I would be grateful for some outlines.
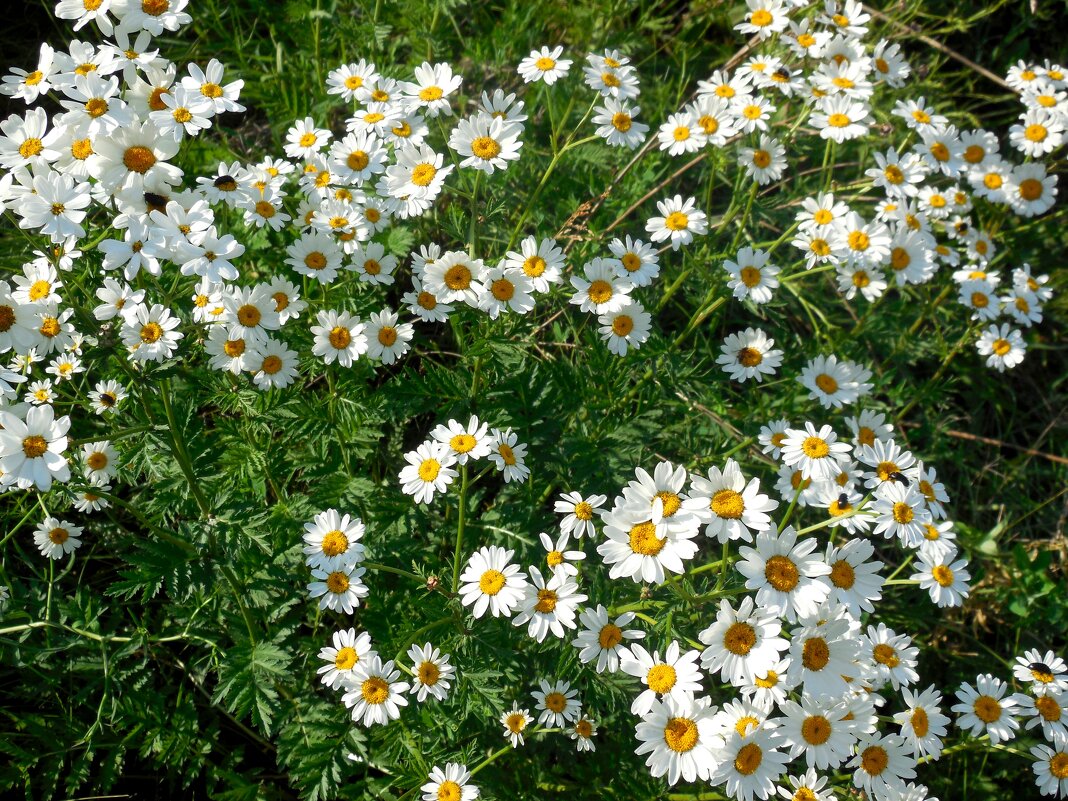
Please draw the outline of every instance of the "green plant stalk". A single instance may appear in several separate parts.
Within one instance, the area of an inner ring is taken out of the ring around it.
[[[203,517],[207,518],[211,517],[210,507],[199,485],[184,445],[184,441],[179,430],[170,400],[170,384],[168,379],[164,379],[160,386],[160,393],[174,446],[172,452],[186,478],[187,482],[201,512]]]
[[[455,595],[458,591],[461,568],[462,549],[466,518],[467,496],[469,487],[468,474],[468,464],[463,464],[460,469],[461,475],[461,482],[457,528],[454,553],[452,591]]]

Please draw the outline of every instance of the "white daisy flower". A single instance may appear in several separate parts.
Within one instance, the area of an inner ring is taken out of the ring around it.
[[[745,247],[738,251],[735,257],[736,261],[728,259],[723,262],[723,267],[729,275],[728,286],[733,292],[734,297],[740,300],[749,299],[758,304],[764,304],[771,300],[774,289],[779,286],[778,275],[781,271],[779,267],[768,262],[771,256],[762,250]]]
[[[448,762],[443,770],[435,765],[428,776],[428,782],[420,787],[423,801],[473,801],[479,797],[480,792],[478,787],[469,783],[472,775],[463,764]]]
[[[1009,685],[989,674],[977,675],[975,687],[963,682],[956,695],[959,702],[951,707],[951,711],[958,713],[957,726],[975,736],[987,734],[994,745],[1014,738],[1019,727],[1019,722],[1014,716],[1019,705],[1013,695],[1005,696]]]
[[[523,79],[525,83],[540,81],[548,85],[552,85],[567,74],[573,62],[567,59],[560,58],[563,52],[563,47],[559,45],[554,48],[544,46],[537,50],[532,50],[529,56],[523,59],[518,66],[518,72]]]
[[[514,552],[497,546],[482,547],[472,555],[460,577],[461,585],[459,592],[463,606],[473,606],[472,613],[475,618],[481,618],[487,610],[495,617],[509,617],[522,601],[527,585],[526,578],[520,571],[520,567],[510,562]]]
[[[523,733],[532,720],[527,709],[519,709],[517,702],[513,702],[512,709],[502,714],[500,721],[504,728],[504,735],[514,748],[525,743]]]
[[[355,316],[345,311],[323,310],[316,313],[318,325],[312,326],[311,331],[314,337],[312,353],[322,358],[327,365],[335,362],[344,367],[350,367],[363,354],[367,352],[368,342],[365,333],[365,325]]]
[[[597,548],[605,564],[610,566],[609,577],[613,579],[628,576],[633,582],[663,583],[667,571],[678,574],[685,572],[684,561],[692,559],[699,548],[693,540],[697,533],[697,528],[685,528],[653,523],[649,510],[616,508],[602,515],[605,539]]]
[[[593,521],[595,517],[600,517],[602,513],[601,508],[608,498],[603,495],[593,495],[586,497],[576,491],[570,491],[561,495],[554,505],[554,511],[564,516],[560,523],[560,529],[562,533],[569,534],[573,533],[577,538],[592,537],[596,536],[596,529]]]
[[[565,636],[565,628],[575,629],[575,617],[578,604],[587,600],[587,596],[579,592],[578,584],[562,571],[554,571],[546,581],[537,567],[529,567],[530,582],[526,587],[516,615],[511,622],[515,626],[527,625],[529,636],[541,643],[549,632],[560,639]]]
[[[406,466],[400,471],[399,478],[404,493],[413,496],[414,503],[430,503],[436,493],[443,493],[457,476],[459,472],[452,467],[456,462],[456,457],[446,444],[429,441],[423,443],[415,450],[405,454]]]
[[[966,568],[968,563],[966,559],[954,560],[957,554],[955,549],[946,554],[919,553],[920,570],[910,575],[910,580],[919,581],[921,589],[929,590],[932,601],[940,607],[960,606],[969,593],[968,581],[971,577]]]
[[[561,533],[555,542],[549,535],[543,532],[539,536],[542,547],[547,551],[546,562],[548,569],[552,572],[560,571],[571,577],[576,577],[578,573],[578,567],[572,563],[586,559],[585,551],[566,550],[571,537],[569,533]]]
[[[71,523],[49,516],[42,521],[34,532],[34,542],[41,554],[49,559],[58,560],[71,553],[81,545],[82,528]]]
[[[359,541],[365,533],[365,526],[359,518],[352,518],[347,514],[341,515],[333,508],[315,515],[313,521],[305,524],[303,538],[305,545],[303,549],[309,567],[331,571],[339,569],[346,565],[357,564],[364,559],[365,548]]]
[[[495,428],[490,431],[493,444],[489,457],[498,471],[502,473],[506,484],[515,481],[524,481],[530,475],[530,471],[525,464],[526,444],[518,444],[518,436],[510,429],[504,431]]]
[[[696,208],[696,198],[691,197],[684,200],[680,194],[669,199],[658,201],[657,206],[661,216],[651,217],[646,224],[646,229],[654,243],[668,240],[672,250],[678,250],[680,246],[690,244],[693,240],[694,235],[703,235],[707,233],[707,215]]]
[[[856,745],[856,755],[847,767],[855,769],[853,783],[855,787],[862,789],[871,796],[882,801],[901,797],[905,791],[904,780],[915,778],[916,759],[909,754],[901,737],[892,734],[882,735],[876,733],[861,736]]]
[[[342,696],[342,700],[346,707],[350,708],[352,720],[366,727],[378,724],[384,725],[400,716],[400,707],[407,706],[408,700],[404,695],[409,689],[408,682],[397,681],[402,674],[396,669],[392,660],[383,663],[378,654],[374,654],[359,662],[353,672],[348,685],[351,689]]]
[[[352,614],[354,608],[358,606],[360,599],[368,595],[370,589],[360,580],[366,571],[364,567],[358,567],[353,563],[347,563],[332,571],[314,567],[310,573],[315,581],[308,584],[309,598],[320,598],[319,608],[343,611],[347,614]]]
[[[637,642],[622,654],[620,666],[623,672],[640,679],[645,688],[630,705],[632,714],[644,716],[654,709],[657,700],[664,701],[670,699],[680,703],[692,702],[696,694],[701,691],[701,674],[697,664],[701,653],[695,649],[682,653],[677,641],[670,641],[662,660],[658,651],[650,652]]]
[[[699,640],[707,646],[701,656],[701,668],[710,674],[720,673],[720,679],[736,686],[752,683],[757,676],[762,676],[779,663],[781,653],[789,648],[788,642],[780,636],[782,629],[778,615],[756,608],[752,597],[745,596],[736,612],[727,599],[721,599],[715,622],[699,634]]]
[[[579,620],[583,627],[572,642],[573,647],[580,649],[579,658],[584,663],[590,663],[596,660],[596,671],[613,673],[619,670],[621,659],[629,654],[627,641],[644,639],[646,633],[639,630],[626,628],[636,617],[635,613],[628,612],[611,619],[605,607],[599,603],[595,609],[584,609],[579,616]]]
[[[535,292],[547,292],[552,284],[559,283],[565,263],[565,258],[562,250],[553,239],[545,238],[539,242],[535,237],[529,236],[520,241],[520,251],[508,251],[503,262],[505,267],[520,270],[531,282]]]
[[[357,635],[355,628],[336,631],[332,636],[332,646],[324,646],[317,656],[328,663],[317,668],[317,674],[321,675],[322,683],[335,690],[351,683],[352,672],[358,664],[377,654],[373,649],[370,635],[366,631]]]
[[[655,701],[634,730],[640,745],[634,750],[637,755],[649,754],[646,764],[654,778],[664,776],[670,786],[682,780],[688,782],[710,780],[719,763],[718,752],[723,743],[722,739],[714,734],[712,728],[713,711],[707,698],[697,699],[667,697],[663,702]]]
[[[532,694],[536,702],[535,706],[540,712],[537,723],[543,726],[553,728],[565,728],[567,723],[577,720],[580,714],[582,704],[578,696],[578,690],[571,688],[569,683],[561,680],[551,683],[543,679],[539,683],[540,691],[536,690]]]
[[[23,419],[9,411],[0,411],[0,486],[17,485],[21,490],[34,487],[44,492],[49,490],[54,479],[64,483],[69,480],[70,472],[64,453],[67,449],[70,420],[69,416],[55,417],[53,407],[49,405],[32,406],[27,410]]]
[[[902,688],[902,697],[907,709],[894,715],[894,720],[901,725],[901,736],[917,758],[924,757],[938,758],[943,748],[942,738],[946,736],[949,718],[941,712],[940,706],[942,699],[941,693],[932,685],[921,693],[915,695],[907,688]]]
[[[775,792],[775,783],[784,772],[789,757],[777,749],[781,742],[781,737],[776,730],[760,729],[745,736],[733,732],[727,737],[724,746],[714,754],[719,763],[709,780],[715,785],[725,784],[727,795],[737,798],[751,799],[754,795],[762,799],[770,797]]]
[[[798,543],[795,529],[791,525],[778,534],[772,530],[757,533],[756,547],[740,546],[739,553],[741,559],[735,567],[746,578],[746,587],[757,591],[756,602],[764,609],[777,611],[790,622],[814,614],[830,593],[830,584],[821,577],[829,575],[830,567],[817,555],[813,555],[818,541],[811,536]]]
[[[742,540],[752,543],[752,534],[768,530],[771,526],[771,518],[767,513],[777,508],[780,504],[760,492],[759,479],[755,478],[746,481],[737,462],[729,457],[722,471],[717,467],[710,466],[707,478],[695,474],[691,475],[690,497],[685,505],[695,511],[706,525],[704,530],[705,536],[714,537],[722,544],[732,540]]]
[[[417,695],[418,702],[424,702],[429,694],[441,702],[447,699],[456,668],[449,663],[449,655],[441,653],[438,648],[427,642],[421,647],[414,643],[406,653],[413,664],[412,673],[414,678],[410,692]]]

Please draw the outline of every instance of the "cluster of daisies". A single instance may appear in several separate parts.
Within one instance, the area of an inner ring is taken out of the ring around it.
[[[1009,132],[1008,143],[1024,161],[1013,164],[995,133],[983,129],[958,130],[922,96],[898,100],[887,120],[876,119],[871,103],[878,84],[900,89],[911,71],[898,46],[883,39],[870,48],[863,42],[870,18],[859,3],[827,0],[821,13],[807,3],[751,2],[740,32],[777,39],[771,51],[752,56],[732,74],[721,70],[699,83],[694,101],[669,117],[656,134],[660,148],[672,156],[686,156],[738,140],[738,162],[759,186],[782,179],[787,167],[785,142],[771,135],[776,128],[811,129],[830,144],[866,136],[879,123],[881,137],[903,125],[906,144],[875,151],[871,166],[863,170],[864,198],[874,203],[874,216],[866,217],[829,191],[805,199],[780,244],[788,239],[806,268],[834,269],[841,296],[876,301],[891,286],[927,284],[944,264],[952,268],[961,303],[977,321],[987,323],[976,344],[989,366],[1002,370],[1019,364],[1027,347],[1021,329],[1042,321],[1042,305],[1051,297],[1047,275],[1033,275],[1029,264],[1013,269],[1011,287],[999,291],[1000,273],[988,267],[997,251],[993,236],[1005,211],[1025,218],[1046,212],[1055,202],[1057,178],[1040,161],[1063,145],[1068,117],[1068,77],[1059,65],[1017,65],[1009,71],[1008,82],[1020,95],[1025,111]],[[756,304],[769,303],[780,284],[780,268],[770,260],[774,252],[748,247],[722,263],[733,297]],[[731,334],[724,343],[724,368],[735,380],[760,379],[776,371],[783,355],[760,329]]]
[[[414,503],[429,504],[436,494],[445,492],[459,474],[458,468],[465,468],[482,459],[488,459],[506,483],[525,481],[531,473],[525,462],[527,446],[518,442],[518,435],[510,429],[490,428],[488,423],[473,415],[466,425],[454,419],[434,427],[428,440],[404,455],[406,465],[398,475],[403,493],[413,496]]]
[[[645,756],[650,772],[670,783],[705,781],[738,799],[769,798],[775,794],[828,801],[830,774],[849,769],[855,786],[879,801],[923,801],[927,789],[914,781],[919,764],[939,759],[950,722],[938,687],[920,685],[918,646],[909,635],[874,619],[886,585],[881,540],[893,541],[918,567],[905,584],[918,584],[938,607],[959,606],[968,595],[967,561],[959,556],[947,510],[949,498],[935,471],[897,444],[883,414],[867,411],[844,419],[851,436],[840,440],[830,425],[771,423],[758,436],[764,452],[782,463],[772,497],[732,459],[702,475],[663,461],[650,473],[641,468],[610,504],[607,496],[567,492],[557,499],[558,535],[540,534],[543,564],[523,567],[513,550],[492,544],[476,549],[459,575],[458,599],[474,618],[508,619],[535,641],[569,640],[587,670],[633,677],[636,754]],[[961,688],[954,707],[958,728],[996,743],[1012,737],[1022,717],[1028,730],[1040,726],[1050,744],[1032,748],[1038,785],[1045,794],[1064,792],[1068,776],[1068,666],[1052,653],[1019,656],[1015,679],[1031,691],[1007,696],[1007,684],[987,675]],[[591,540],[611,579],[628,579],[649,589],[685,573],[708,539],[723,547],[723,559],[713,565],[727,575],[732,565],[744,584],[728,580],[721,599],[713,621],[693,639],[646,644],[635,611],[589,604],[581,585],[587,555],[584,543]],[[374,668],[349,681],[346,702],[365,726],[399,716],[406,694],[423,692],[444,700],[436,685],[454,669],[431,643],[411,649],[410,685],[392,665],[375,661],[368,637],[349,631],[336,633],[334,647],[322,651],[324,682],[330,684],[364,660]],[[596,719],[586,711],[573,679],[540,679],[529,705],[516,700],[499,717],[505,739],[517,748],[531,731],[564,731],[581,751],[595,750]],[[452,448],[453,462],[474,451],[486,433],[475,418],[466,428],[453,421],[435,431],[435,441]],[[785,523],[794,509],[822,510],[823,521],[799,530]],[[779,525],[771,516],[786,509]]]

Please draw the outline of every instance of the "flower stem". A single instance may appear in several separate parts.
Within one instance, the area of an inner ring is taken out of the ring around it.
[[[469,486],[468,475],[468,464],[463,464],[460,469],[461,473],[461,483],[457,529],[454,554],[452,593],[458,592],[463,538],[466,521],[467,494]]]

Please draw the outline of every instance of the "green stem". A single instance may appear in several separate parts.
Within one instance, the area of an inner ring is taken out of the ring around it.
[[[425,580],[413,572],[374,562],[364,561],[359,564],[368,569],[386,572],[411,579],[420,584],[425,584]]]
[[[210,507],[205,496],[200,488],[185,447],[173,410],[170,400],[170,385],[169,380],[165,379],[161,383],[160,392],[174,447],[172,452],[184,474],[191,491],[202,513],[205,518],[211,517]]]
[[[458,592],[461,568],[462,548],[464,531],[466,522],[467,495],[469,486],[468,475],[468,465],[461,465],[461,483],[457,529],[454,553],[452,593]]]

